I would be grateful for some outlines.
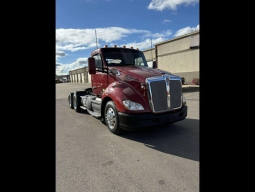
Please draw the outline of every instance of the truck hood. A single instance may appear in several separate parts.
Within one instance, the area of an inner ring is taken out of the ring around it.
[[[111,68],[117,69],[120,73],[120,74],[119,78],[124,81],[126,82],[131,81],[138,81],[141,83],[145,83],[145,79],[149,77],[160,76],[165,75],[163,74],[174,75],[171,73],[163,70],[146,67],[133,66],[117,67],[115,67],[115,66]]]

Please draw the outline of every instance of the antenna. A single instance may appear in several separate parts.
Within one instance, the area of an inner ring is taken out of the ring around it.
[[[96,42],[97,50],[98,48],[97,41],[97,37],[96,30],[95,30]]]
[[[152,38],[151,41],[151,51],[152,61],[153,63],[153,59],[152,46]]]

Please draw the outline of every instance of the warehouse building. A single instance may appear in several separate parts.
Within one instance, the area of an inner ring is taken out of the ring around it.
[[[153,61],[157,61],[158,68],[172,73],[184,78],[185,80],[185,84],[199,84],[199,30],[198,30],[172,39],[155,44],[155,48],[149,49],[143,51],[149,67],[153,67],[152,66]],[[91,77],[88,73],[88,66],[82,68],[69,71],[70,81],[74,83],[91,83]]]
[[[199,31],[195,31],[188,34],[155,44],[155,48],[151,49],[144,50],[143,52],[148,63],[148,64],[152,66],[152,61],[157,61],[158,68],[167,71],[185,78],[185,84],[195,84],[199,83]]]
[[[89,73],[88,75],[88,68],[87,66],[85,67],[73,70],[71,70],[69,71],[70,81],[73,83],[90,83],[91,81],[91,77]]]

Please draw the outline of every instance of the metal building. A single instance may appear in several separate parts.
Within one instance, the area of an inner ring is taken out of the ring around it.
[[[144,50],[143,52],[148,63],[152,65],[152,61],[157,61],[158,65],[158,68],[164,70],[168,71],[185,78],[185,84],[192,84],[195,82],[199,82],[199,30],[172,39],[155,44],[155,48],[151,49]]]
[[[70,78],[70,82],[75,83],[89,83],[91,82],[91,78],[89,74],[88,73],[88,68],[87,66],[85,67],[73,70],[70,70],[69,72]]]

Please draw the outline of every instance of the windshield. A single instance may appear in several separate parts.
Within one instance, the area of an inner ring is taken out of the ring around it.
[[[146,60],[142,52],[136,50],[130,49],[125,49],[112,48],[108,49],[104,49],[104,57],[108,66],[121,66],[132,65],[148,67]]]

